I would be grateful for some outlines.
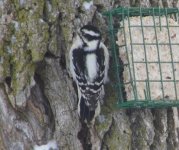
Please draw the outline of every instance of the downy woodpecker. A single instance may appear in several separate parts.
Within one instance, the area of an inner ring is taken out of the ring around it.
[[[107,77],[109,65],[109,55],[108,50],[101,40],[101,34],[99,30],[95,27],[91,25],[84,25],[76,35],[73,42],[69,55],[70,61],[70,70],[72,74],[73,78],[76,83],[78,90],[78,113],[80,117],[81,120],[89,125],[93,125],[95,121],[96,116],[98,116],[100,112],[100,100],[102,100],[104,96],[104,83],[107,81],[108,77]]]

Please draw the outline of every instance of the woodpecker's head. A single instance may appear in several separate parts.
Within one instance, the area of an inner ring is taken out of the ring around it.
[[[101,34],[99,30],[95,27],[91,25],[87,25],[83,26],[80,30],[80,36],[84,43],[85,50],[90,51],[96,50],[99,46],[99,44],[101,40]]]

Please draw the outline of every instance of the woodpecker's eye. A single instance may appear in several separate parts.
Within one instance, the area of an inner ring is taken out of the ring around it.
[[[83,36],[89,41],[95,40],[96,38],[88,34],[84,34]]]

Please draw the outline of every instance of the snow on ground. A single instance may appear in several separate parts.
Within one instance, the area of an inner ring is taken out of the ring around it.
[[[34,150],[59,150],[59,149],[55,140],[52,140],[47,143],[48,144],[37,146],[39,145],[35,145],[34,147]]]
[[[90,2],[84,1],[83,6],[86,10],[89,10],[93,4],[93,1],[88,1]]]

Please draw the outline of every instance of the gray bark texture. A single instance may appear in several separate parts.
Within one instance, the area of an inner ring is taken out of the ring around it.
[[[109,74],[111,81],[105,88],[106,94],[100,115],[96,120],[95,126],[90,132],[80,123],[77,111],[77,95],[76,88],[69,73],[69,61],[68,54],[72,41],[73,33],[83,25],[90,22],[99,27],[103,35],[103,40],[109,48],[106,18],[101,15],[103,11],[120,6],[135,6],[152,7],[156,6],[167,7],[179,7],[178,0],[93,0],[93,5],[90,10],[85,10],[83,6],[84,0],[0,0],[0,150],[32,150],[34,145],[42,145],[53,139],[57,141],[58,146],[60,150],[136,150],[179,150],[178,128],[179,129],[178,108],[160,109],[139,109],[121,110],[114,107],[116,101],[114,92],[111,86],[113,75]]]

